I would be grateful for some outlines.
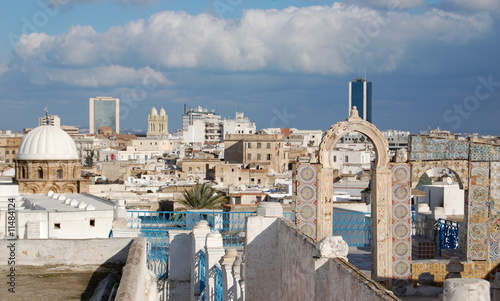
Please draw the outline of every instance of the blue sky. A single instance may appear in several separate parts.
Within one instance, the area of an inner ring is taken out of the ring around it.
[[[235,111],[242,111],[260,127],[295,127],[301,129],[325,129],[347,117],[347,89],[349,80],[366,74],[373,84],[373,123],[381,129],[409,130],[414,133],[436,127],[458,132],[500,133],[500,2],[496,0],[445,0],[441,1],[407,0],[355,0],[333,1],[309,0],[68,0],[21,1],[1,2],[0,35],[0,129],[19,130],[35,126],[47,102],[50,114],[60,115],[63,124],[87,127],[88,123],[88,97],[115,96],[122,100],[122,126],[131,129],[145,129],[147,116],[152,106],[165,108],[170,119],[169,129],[180,129],[183,104],[214,109],[224,117],[234,117]]]

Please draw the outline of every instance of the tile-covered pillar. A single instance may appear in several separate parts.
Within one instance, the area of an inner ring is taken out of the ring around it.
[[[489,224],[488,226],[489,230],[489,236],[490,240],[489,245],[489,261],[499,261],[500,259],[499,253],[500,233],[500,162],[490,162],[490,199]]]
[[[375,183],[372,188],[372,229],[373,233],[372,252],[372,279],[389,285],[392,279],[392,219],[391,221],[392,209],[391,178],[391,170],[387,168],[376,168],[372,176],[372,183]]]
[[[471,162],[470,170],[467,211],[467,260],[488,260],[489,239],[488,234],[488,220],[489,198],[489,189],[490,185],[489,174],[489,162]]]
[[[392,261],[393,279],[411,279],[411,235],[412,231],[411,214],[411,192],[410,181],[411,175],[410,166],[405,163],[390,164],[392,177],[392,253]]]

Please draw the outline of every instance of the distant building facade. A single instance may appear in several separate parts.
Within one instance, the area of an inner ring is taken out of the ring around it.
[[[120,110],[119,103],[119,99],[111,97],[97,97],[93,98],[89,98],[89,134],[95,134],[100,127],[106,126],[110,127],[115,133],[119,133],[120,129],[120,118],[119,114]]]
[[[39,118],[39,120],[38,125],[40,126],[44,125],[48,125],[60,127],[61,125],[60,119],[59,116],[55,115],[48,115],[48,114],[44,116]]]
[[[168,117],[164,108],[161,108],[159,114],[157,111],[155,107],[154,106],[151,110],[150,114],[148,116],[148,128],[147,135],[148,137],[155,136],[168,136]]]
[[[254,122],[252,122],[240,112],[236,112],[236,119],[222,119],[220,115],[216,114],[214,110],[208,110],[199,106],[195,108],[184,108],[184,114],[182,117],[182,126],[183,138],[186,144],[192,143],[215,144],[224,141],[224,135],[231,134],[254,134],[256,131],[256,126]]]
[[[372,83],[364,78],[357,78],[349,83],[349,103],[348,111],[349,113],[354,106],[356,106],[360,116],[364,120],[372,123]]]

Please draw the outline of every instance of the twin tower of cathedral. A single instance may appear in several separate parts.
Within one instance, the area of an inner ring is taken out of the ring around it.
[[[148,127],[147,136],[161,136],[163,135],[168,136],[168,117],[166,114],[166,112],[163,107],[161,108],[159,114],[155,107],[154,106],[151,110],[150,114],[148,116]]]

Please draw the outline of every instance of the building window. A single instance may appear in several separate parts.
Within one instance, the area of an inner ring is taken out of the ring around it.
[[[40,166],[38,169],[38,177],[39,179],[43,179],[43,170]]]
[[[95,227],[95,219],[90,219],[89,222],[89,226],[91,227]]]
[[[262,146],[260,142],[258,142],[257,145],[257,149],[260,149]]]
[[[235,204],[241,204],[241,197],[235,197]]]
[[[9,154],[9,150],[5,150],[7,151],[4,153]]]
[[[255,180],[254,178],[251,178],[251,181],[252,183],[256,181]]]
[[[54,229],[61,229],[61,224],[59,223],[54,223]]]
[[[12,150],[12,154],[15,154],[17,152],[14,150]]]
[[[261,179],[258,179],[257,182],[259,184],[261,184]]]
[[[22,167],[21,171],[23,180],[25,177],[26,179],[26,168],[24,167]]]
[[[266,143],[266,148],[269,149],[271,148],[271,143]]]
[[[248,161],[252,160],[252,158],[251,154],[247,154],[247,159]]]
[[[348,161],[348,157],[346,154],[344,162],[346,163],[350,162]]]
[[[241,177],[238,177],[238,181],[241,181]]]
[[[222,177],[220,177],[220,182],[223,182],[224,180],[224,178]]]
[[[267,154],[267,160],[271,160],[271,154]]]
[[[261,154],[257,154],[257,160],[261,160]]]
[[[252,148],[251,142],[248,142],[247,144],[247,148]]]
[[[333,158],[333,162],[337,162],[337,158],[334,154]]]
[[[63,171],[60,167],[56,172],[56,176],[58,179],[62,179],[63,177]]]

